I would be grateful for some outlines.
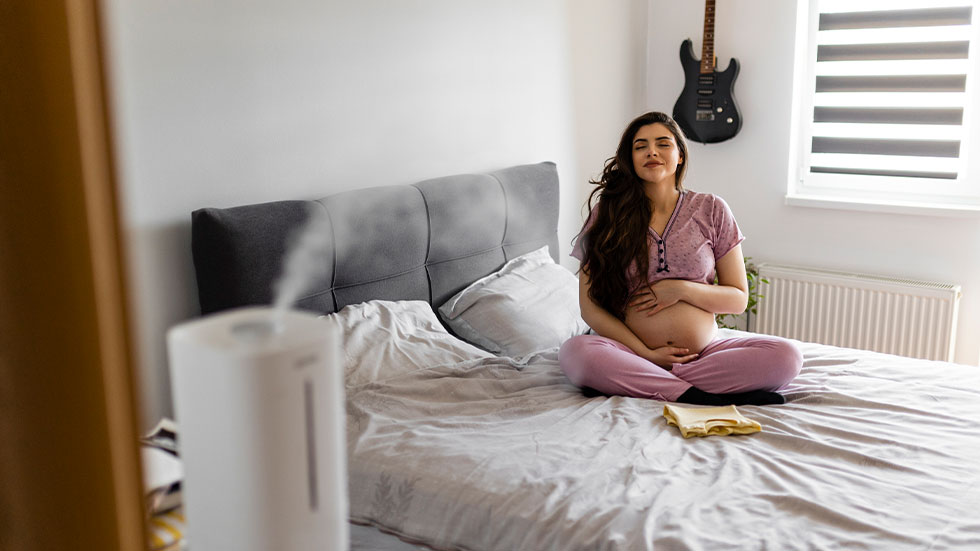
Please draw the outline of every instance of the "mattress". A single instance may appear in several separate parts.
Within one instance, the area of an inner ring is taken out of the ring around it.
[[[347,393],[350,511],[352,520],[437,549],[469,550],[824,549],[980,549],[980,369],[799,342],[805,361],[801,375],[784,391],[789,403],[777,406],[740,406],[739,411],[762,424],[762,432],[749,435],[684,439],[662,416],[663,402],[628,397],[585,396],[560,372],[554,348],[521,358],[498,357],[440,335],[437,325],[367,316],[345,327],[349,363]],[[722,329],[721,337],[740,334]],[[367,331],[369,321],[382,329]]]

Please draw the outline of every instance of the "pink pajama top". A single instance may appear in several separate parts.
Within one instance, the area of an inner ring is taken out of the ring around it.
[[[681,194],[662,236],[648,227],[648,241],[650,257],[647,279],[650,283],[664,279],[681,279],[709,284],[715,280],[715,263],[745,239],[727,203],[716,195],[685,190]],[[594,206],[584,229],[579,235],[570,255],[581,261],[584,257],[583,240],[586,232],[594,222],[596,208]],[[638,276],[635,264],[629,268],[628,278],[632,293],[645,284]]]

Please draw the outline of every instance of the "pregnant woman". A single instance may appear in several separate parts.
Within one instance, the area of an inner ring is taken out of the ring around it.
[[[743,313],[747,303],[747,281],[741,247],[742,235],[727,204],[715,195],[685,190],[681,184],[689,161],[686,140],[676,123],[666,114],[654,112],[637,117],[625,130],[615,156],[608,161],[587,202],[591,210],[571,254],[582,262],[579,274],[581,315],[595,334],[575,337],[565,342],[560,349],[560,367],[574,384],[610,394],[698,404],[779,404],[786,400],[776,391],[798,375],[803,360],[798,349],[788,340],[768,336],[716,339],[715,313]]]

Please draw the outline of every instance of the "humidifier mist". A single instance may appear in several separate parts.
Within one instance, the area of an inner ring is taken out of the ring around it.
[[[284,260],[282,273],[274,286],[275,296],[274,306],[276,310],[282,310],[295,304],[297,300],[316,278],[321,276],[326,270],[325,253],[332,239],[332,231],[329,218],[322,204],[314,202],[308,206],[306,223],[291,236],[291,242]]]

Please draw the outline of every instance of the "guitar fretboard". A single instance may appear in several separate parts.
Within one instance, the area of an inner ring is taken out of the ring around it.
[[[714,35],[715,13],[715,0],[705,0],[705,6],[704,29],[702,54],[700,64],[700,73],[712,73],[715,67],[714,50]]]

